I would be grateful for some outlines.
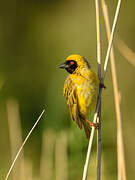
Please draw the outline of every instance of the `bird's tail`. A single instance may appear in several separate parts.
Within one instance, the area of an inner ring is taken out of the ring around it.
[[[90,138],[91,130],[90,126],[88,124],[85,120],[81,121],[83,122],[83,126],[84,128],[85,134],[88,140]]]

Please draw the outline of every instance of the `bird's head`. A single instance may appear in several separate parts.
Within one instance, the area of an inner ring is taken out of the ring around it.
[[[87,60],[82,56],[78,55],[74,54],[76,55],[71,55],[67,57],[66,61],[60,65],[59,64],[59,68],[67,69],[65,70],[71,74],[77,71],[77,69],[81,70],[83,68],[88,68],[89,70],[90,66]]]

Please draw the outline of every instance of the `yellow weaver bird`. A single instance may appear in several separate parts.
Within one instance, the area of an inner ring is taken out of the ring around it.
[[[70,55],[63,64],[60,65],[59,68],[63,68],[70,74],[67,78],[64,85],[64,95],[67,101],[68,108],[72,119],[76,122],[80,129],[84,128],[86,136],[88,139],[90,137],[91,127],[93,126],[97,127],[97,125],[87,120],[86,115],[87,117],[88,112],[92,112],[90,111],[95,107],[97,100],[99,84],[99,80],[97,76],[92,70],[88,62],[83,56],[78,55],[74,54],[76,55]]]

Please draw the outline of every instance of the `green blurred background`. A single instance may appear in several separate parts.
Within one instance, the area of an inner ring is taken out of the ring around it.
[[[72,122],[69,116],[65,100],[63,96],[63,89],[64,81],[67,75],[65,71],[60,70],[57,66],[64,61],[67,56],[71,54],[80,54],[87,57],[93,69],[97,72],[96,55],[96,37],[95,6],[94,1],[67,0],[6,0],[0,2],[0,115],[1,119],[0,134],[0,180],[4,179],[15,153],[21,144],[20,140],[24,138],[44,108],[45,108],[45,113],[42,119],[34,131],[24,148],[23,157],[19,158],[12,174],[9,179],[18,180],[30,179],[61,180],[77,180],[81,179],[86,155],[88,142],[85,137],[84,132],[79,130],[74,122]],[[127,179],[133,180],[135,176],[134,160],[135,144],[134,138],[135,126],[135,110],[134,112],[135,102],[134,94],[135,90],[135,68],[131,66],[115,47],[115,51],[119,88],[121,95],[121,106],[125,152],[127,175]],[[110,66],[109,65],[105,82],[106,88],[103,93],[102,108],[102,179],[107,180],[113,180],[117,179],[116,135],[116,123]],[[135,1],[131,0],[127,2],[123,0],[116,31],[133,51],[135,48],[135,38],[134,34],[135,30]],[[96,179],[96,138],[95,136],[88,178],[92,180]],[[105,58],[107,43],[103,19],[101,15],[102,37],[102,57]],[[111,23],[114,16],[117,0],[112,1],[107,1],[109,8]]]

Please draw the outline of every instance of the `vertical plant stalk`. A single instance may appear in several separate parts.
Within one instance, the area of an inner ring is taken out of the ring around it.
[[[18,158],[18,157],[20,154],[25,144],[29,138],[31,134],[35,128],[41,118],[45,111],[46,110],[43,110],[39,117],[29,132],[22,144],[15,157],[11,165],[5,178],[5,180],[7,180],[14,166],[16,161]]]
[[[102,84],[104,84],[104,81],[107,69],[107,64],[108,66],[110,52],[112,45],[114,34],[114,33],[116,26],[117,21],[120,9],[121,4],[121,0],[118,0],[118,2],[116,10],[114,19],[112,29],[110,38],[108,47],[105,60],[104,67],[103,77],[101,81]],[[89,141],[88,149],[87,153],[86,160],[84,167],[83,175],[82,180],[86,180],[88,171],[89,160],[90,158],[91,151],[93,140],[95,129],[95,127],[92,127],[91,135]],[[97,118],[98,114],[101,101],[102,89],[100,89],[98,99],[96,111],[94,115],[94,119],[93,122],[96,123]]]
[[[101,103],[100,106],[99,112],[97,118],[97,122],[99,125],[97,132],[97,180],[100,180],[101,178]]]
[[[31,160],[27,158],[25,158],[24,161],[25,168],[25,172],[24,172],[23,176],[22,176],[15,180],[19,180],[17,179],[21,180],[19,179],[24,180],[33,180],[33,165]]]
[[[52,180],[53,178],[54,173],[53,166],[53,157],[54,149],[55,139],[56,135],[55,132],[54,132],[50,130],[46,130],[43,132],[42,143],[41,155],[40,164],[40,180]]]
[[[68,172],[67,174],[68,170],[67,172],[68,168],[67,153],[67,132],[62,131],[58,137],[57,135],[55,146],[55,179],[58,180],[68,180]]]
[[[21,123],[19,109],[19,105],[16,99],[11,99],[13,98],[9,99],[8,100],[6,105],[7,107],[7,115],[8,119],[9,133],[11,153],[11,157],[12,161],[13,161],[17,151],[21,145],[22,143],[22,138]],[[22,163],[17,163],[15,169],[14,167],[13,176],[13,180],[15,180],[22,176],[24,173],[24,158],[23,151],[21,157],[20,162]],[[22,165],[22,169],[21,167]]]
[[[117,75],[116,71],[115,60],[113,47],[112,47],[110,55],[111,67],[112,75],[113,85],[114,97],[115,103],[115,107],[117,123],[117,154],[118,172],[118,180],[126,180],[126,172],[125,163],[124,150],[122,130],[122,124],[120,108],[119,90],[118,89]],[[110,35],[110,25],[109,20],[108,9],[106,4],[104,0],[102,0],[102,5],[103,13],[106,29],[108,41],[109,41]]]
[[[100,82],[101,80],[101,30],[100,26],[101,28],[100,21],[100,4],[99,0],[95,0],[96,17],[96,21],[97,37],[97,57],[98,71],[98,75]],[[99,124],[99,127],[97,131],[97,180],[100,180],[101,178],[101,102],[100,104],[99,111],[97,119],[97,123]]]

